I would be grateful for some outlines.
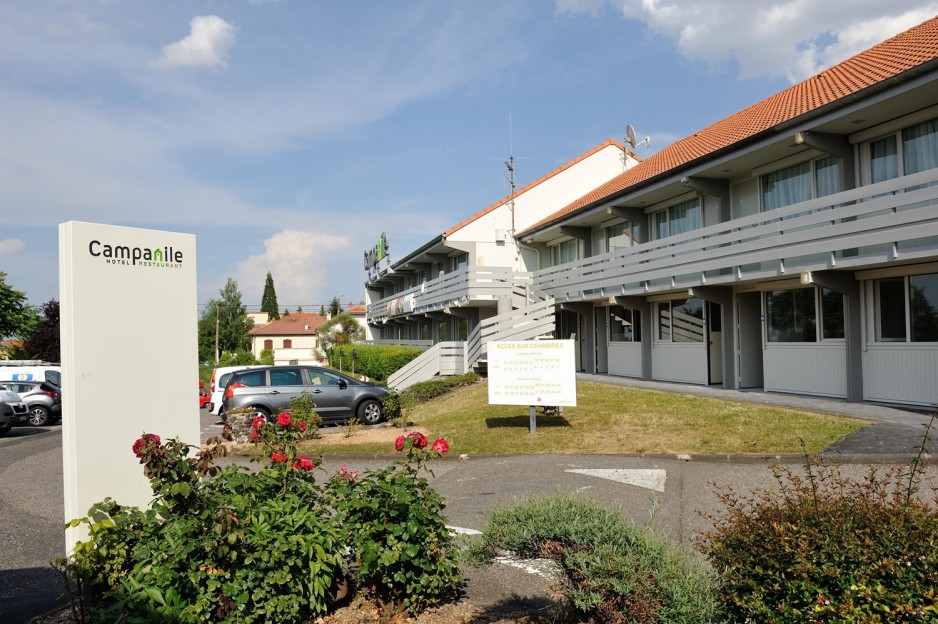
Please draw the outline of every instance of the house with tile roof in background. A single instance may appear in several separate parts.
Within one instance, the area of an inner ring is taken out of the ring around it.
[[[249,330],[252,342],[252,352],[255,358],[259,360],[263,351],[267,349],[272,351],[274,364],[301,364],[314,365],[320,363],[320,346],[318,338],[318,329],[329,319],[314,313],[291,313],[277,320]]]
[[[579,371],[686,383],[924,406],[938,402],[938,230],[938,18],[934,18],[666,147],[552,213],[515,228],[516,247],[525,250],[531,288],[553,304],[555,336],[576,338]]]
[[[638,159],[615,140],[605,142],[478,212],[392,263],[381,266],[379,253],[365,256],[368,279],[366,283],[367,324],[374,341],[415,345],[428,348],[422,360],[414,365],[420,372],[399,383],[399,387],[441,372],[464,372],[467,358],[478,359],[465,353],[465,342],[485,324],[499,322],[516,330],[515,339],[525,339],[553,331],[553,303],[531,287],[531,272],[541,267],[537,250],[525,247],[514,233],[541,220],[596,187],[638,163]]]

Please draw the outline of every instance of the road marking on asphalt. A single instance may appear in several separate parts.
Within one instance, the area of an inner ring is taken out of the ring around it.
[[[529,574],[535,575],[547,579],[552,579],[559,576],[560,570],[556,563],[548,559],[519,559],[514,557],[504,556],[494,558],[494,562],[518,569]]]
[[[447,525],[446,529],[447,527],[451,533],[459,535],[482,535],[482,532],[474,529],[467,528],[455,527]]]
[[[662,469],[569,469],[564,472],[580,474],[601,478],[660,492],[665,492],[666,470]]]

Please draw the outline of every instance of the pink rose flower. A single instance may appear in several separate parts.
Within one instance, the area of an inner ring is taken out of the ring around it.
[[[145,433],[133,443],[132,450],[137,458],[142,458],[145,447],[151,444],[159,447],[161,442],[160,437],[155,434]]]
[[[399,452],[403,450],[405,442],[405,437],[402,435],[395,440],[395,450]]]
[[[437,438],[431,447],[432,451],[440,453],[441,455],[447,453],[449,449],[449,446],[445,439],[441,438]]]
[[[310,471],[314,469],[315,465],[309,457],[305,456],[298,456],[298,464],[294,464],[301,469],[306,471]]]
[[[413,446],[419,449],[425,448],[427,444],[427,438],[421,433],[416,431],[409,434],[408,436],[413,442]]]
[[[286,427],[290,425],[292,421],[290,414],[286,412],[282,412],[278,415],[277,420],[278,424],[283,427]]]

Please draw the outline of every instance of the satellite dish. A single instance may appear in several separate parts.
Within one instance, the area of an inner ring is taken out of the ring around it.
[[[634,128],[631,124],[628,124],[626,131],[626,143],[634,149],[635,148],[640,145],[647,147],[650,145],[650,137],[645,137],[642,141],[638,141]]]
[[[631,124],[628,124],[626,130],[626,142],[633,148],[635,148],[637,144],[637,137],[634,128]]]

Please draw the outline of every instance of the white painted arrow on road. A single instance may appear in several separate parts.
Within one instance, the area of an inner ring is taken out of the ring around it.
[[[660,492],[665,492],[666,470],[662,469],[568,469],[566,472],[586,475],[601,478]]]

